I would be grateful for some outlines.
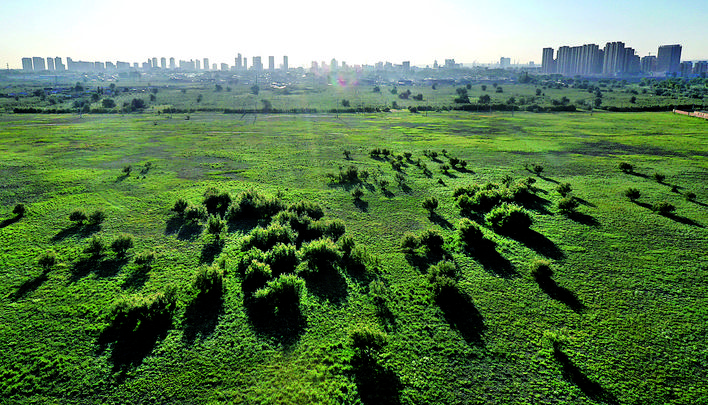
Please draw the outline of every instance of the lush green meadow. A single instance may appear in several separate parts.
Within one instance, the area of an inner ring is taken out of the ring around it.
[[[97,115],[0,115],[0,402],[5,403],[439,403],[708,404],[708,257],[708,121],[665,113],[482,114],[478,113],[402,113],[321,115],[157,114]],[[287,206],[303,200],[320,204],[325,220],[340,219],[356,245],[366,251],[363,270],[337,264],[317,278],[301,267],[304,288],[296,316],[269,317],[252,310],[244,276],[238,268],[253,228],[268,226],[269,219],[230,221],[221,236],[209,235],[206,221],[188,222],[171,210],[178,198],[199,206],[210,188],[236,196],[250,188]],[[525,180],[533,194],[524,204],[534,221],[529,232],[513,235],[494,232],[482,215],[461,211],[453,194],[458,187]],[[112,337],[111,310],[119,300],[155,297],[170,290],[175,304],[164,325]],[[436,296],[430,267],[442,259],[453,263],[457,271],[453,298]],[[196,274],[207,266],[223,275],[223,293],[205,304],[193,285]],[[121,233],[132,235],[135,244],[125,256],[109,251],[96,259],[84,252],[94,236],[108,243]],[[442,251],[401,249],[405,232],[418,235],[431,228],[445,237]],[[465,250],[458,241],[458,227],[465,216],[480,224],[487,244]],[[387,340],[379,350],[360,351],[351,339],[360,330],[375,330]],[[72,224],[68,215],[76,210],[105,212],[106,220],[95,226]],[[559,184],[570,183],[577,213],[559,213]],[[335,177],[352,165],[370,176],[340,181]],[[532,271],[540,259],[549,262],[553,275],[542,277]],[[439,169],[451,156],[467,161],[466,168]],[[663,200],[677,209],[661,216],[650,207]],[[56,263],[43,267],[37,260],[48,251],[56,252]],[[136,260],[144,252],[155,252],[154,262],[147,267]],[[402,157],[369,156],[373,148],[387,149]],[[422,204],[430,196],[440,203],[431,215]],[[642,195],[634,202],[624,195],[627,188],[637,188]],[[18,202],[27,207],[24,216],[12,213]],[[618,170],[620,161],[633,165],[632,173]],[[365,194],[358,200],[351,195],[357,187]]]

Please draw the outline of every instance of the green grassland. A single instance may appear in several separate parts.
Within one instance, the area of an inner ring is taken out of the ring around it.
[[[683,404],[708,402],[708,298],[706,249],[708,238],[708,122],[669,113],[502,114],[401,112],[388,114],[316,115],[260,115],[190,114],[84,115],[0,115],[0,403],[434,403]],[[343,220],[348,235],[371,256],[361,272],[337,266],[323,279],[306,278],[298,320],[277,326],[249,311],[242,275],[236,269],[247,236],[257,222],[230,222],[217,250],[203,222],[190,228],[170,210],[179,197],[199,206],[210,187],[234,196],[251,188],[290,205],[299,201],[318,202],[326,218]],[[516,180],[534,177],[531,233],[524,237],[500,235],[474,214],[491,246],[472,254],[458,245],[456,229],[463,217],[452,192],[459,187],[501,181],[507,175]],[[124,297],[148,297],[172,289],[177,303],[165,327],[143,338],[105,339],[111,306]],[[438,305],[427,272],[440,259],[451,260],[459,270],[457,307]],[[224,294],[215,305],[197,306],[192,282],[200,266],[224,269]],[[135,245],[125,257],[109,253],[97,261],[82,253],[94,235],[108,242],[122,233],[133,235]],[[419,233],[436,229],[446,238],[443,253],[403,252],[400,243],[405,232]],[[364,358],[351,344],[350,333],[364,327],[387,335],[387,345]],[[574,215],[559,213],[557,185],[568,181],[580,206]],[[76,209],[107,214],[101,226],[73,226],[67,216]],[[402,185],[388,160],[368,155],[374,147],[413,155],[401,160]],[[339,182],[328,178],[351,166],[371,174],[367,181]],[[553,278],[540,283],[531,270],[536,260],[549,260]],[[466,168],[442,173],[443,150],[467,162]],[[369,283],[379,279],[387,291],[384,308],[378,307]],[[672,215],[659,215],[648,207],[663,200],[677,207]],[[147,272],[134,259],[141,253],[155,251],[155,261]],[[49,250],[56,252],[57,263],[44,270],[37,258]],[[441,203],[432,216],[421,205],[430,196]],[[630,186],[642,191],[636,203],[623,195]],[[11,213],[18,202],[28,207],[23,217]],[[632,163],[635,173],[620,172],[619,162]],[[350,195],[355,186],[365,191],[359,202]],[[543,166],[540,176],[529,171],[530,164]],[[661,183],[651,178],[656,172],[667,176]],[[121,170],[128,164],[134,168],[128,176]],[[432,171],[426,176],[416,159]]]

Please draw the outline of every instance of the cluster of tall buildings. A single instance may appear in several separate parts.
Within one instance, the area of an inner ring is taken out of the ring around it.
[[[651,55],[640,58],[633,49],[618,41],[619,42],[608,42],[602,50],[597,44],[587,44],[580,46],[561,46],[556,53],[553,48],[544,48],[542,52],[542,73],[556,73],[569,76],[576,75],[592,75],[615,76],[639,74],[678,75],[688,76],[705,72],[705,62],[699,62],[694,65],[690,62],[681,62],[682,45],[663,45],[658,48],[658,52],[656,56]]]

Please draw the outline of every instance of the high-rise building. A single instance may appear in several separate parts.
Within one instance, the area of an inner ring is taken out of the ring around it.
[[[157,69],[158,67],[158,61],[157,57],[153,57],[152,60],[152,67],[153,69]]]
[[[256,71],[261,71],[263,70],[263,66],[261,61],[261,57],[259,56],[256,56],[252,57],[252,69]]]
[[[203,58],[203,69],[207,71],[208,71],[210,66],[209,63],[209,59],[207,58]]]
[[[635,50],[632,48],[625,48],[624,68],[622,69],[622,73],[639,73],[640,69],[640,60],[639,56],[635,54]]]
[[[235,59],[235,69],[238,70],[245,69],[245,67],[243,63],[243,58],[241,54],[239,53],[238,53]]]
[[[554,48],[549,47],[543,48],[542,55],[542,69],[541,67],[543,73],[550,74],[555,73]]]
[[[681,45],[676,44],[674,45],[663,45],[658,48],[657,61],[657,72],[675,74],[679,72],[682,47]]]
[[[689,77],[692,73],[693,69],[693,65],[691,61],[680,62],[679,69],[682,77]]]
[[[694,64],[693,70],[693,74],[698,75],[700,75],[708,73],[708,61],[699,61]]]
[[[162,69],[167,69],[167,59],[165,57],[161,57],[160,61],[160,65]]]
[[[170,57],[169,62],[169,69],[173,69],[172,70],[176,69],[175,57]]]
[[[338,68],[338,63],[336,59],[334,58],[333,57],[330,63],[330,70],[332,71],[336,71]]]
[[[247,70],[248,68],[248,64],[247,59],[245,56],[242,61],[242,68],[243,70]]]
[[[195,70],[199,71],[200,69],[201,71],[201,63],[199,59],[195,60]]]
[[[605,75],[614,75],[622,72],[626,64],[625,60],[626,54],[624,44],[625,43],[617,41],[618,42],[609,42],[605,45],[604,52],[604,56],[602,73]]]
[[[410,61],[404,61],[403,60],[402,65],[403,70],[408,71],[410,70]]]
[[[47,59],[46,57],[47,66],[47,70],[52,71],[56,70],[55,69],[54,59],[50,57],[48,57]]]
[[[97,61],[95,62],[94,63],[94,67],[96,71],[101,71],[105,70],[105,65],[103,62]]]
[[[507,57],[501,57],[500,60],[500,66],[502,69],[507,68],[509,68],[511,65],[511,59]]]
[[[268,59],[269,60],[268,65],[268,70],[272,72],[273,71],[275,70],[275,60],[274,56],[269,56]]]
[[[649,56],[642,57],[640,61],[640,70],[645,73],[652,72],[656,71],[657,65],[657,57],[653,55],[649,55]]]
[[[33,58],[25,57],[23,58],[22,59],[22,69],[26,71],[31,71],[33,70],[33,66],[32,59]]]
[[[283,71],[287,72],[289,70],[288,57],[286,54],[284,57],[283,55],[283,68],[282,66]]]
[[[222,71],[228,71],[229,69],[229,65],[226,63],[221,63],[221,65],[220,66]]]
[[[55,71],[62,71],[67,70],[62,62],[62,61],[61,57],[55,57],[54,60]]]
[[[44,71],[45,69],[45,62],[44,58],[40,57],[33,57],[32,60],[34,71]]]

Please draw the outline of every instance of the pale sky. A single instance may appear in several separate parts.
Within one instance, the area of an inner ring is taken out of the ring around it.
[[[190,2],[147,0],[92,1],[86,0],[0,0],[0,68],[20,68],[22,56],[71,57],[75,60],[142,62],[152,57],[174,57],[178,60],[209,58],[211,63],[233,63],[237,52],[247,57],[262,56],[265,65],[269,55],[275,55],[277,64],[282,63],[282,55],[289,55],[290,66],[308,66],[312,60],[329,62],[332,58],[352,64],[372,64],[378,61],[398,63],[409,59],[413,65],[424,65],[450,58],[462,63],[495,63],[503,56],[522,63],[533,61],[540,65],[542,48],[595,43],[603,47],[606,42],[623,41],[640,55],[656,54],[659,44],[683,44],[682,60],[708,59],[708,7],[696,0],[595,0],[591,1],[455,0],[356,0],[345,2],[318,0],[203,0]]]

